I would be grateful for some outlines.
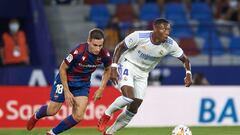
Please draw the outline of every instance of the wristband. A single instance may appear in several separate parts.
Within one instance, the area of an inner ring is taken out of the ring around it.
[[[186,70],[186,74],[192,74],[190,70]]]
[[[118,64],[117,63],[113,63],[112,62],[111,67],[117,68],[118,66]]]

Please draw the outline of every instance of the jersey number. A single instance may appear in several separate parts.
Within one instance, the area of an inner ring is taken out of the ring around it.
[[[129,76],[128,75],[128,69],[125,69],[123,73],[123,75]]]
[[[56,93],[61,94],[63,93],[63,85],[61,84],[57,84],[56,87]]]

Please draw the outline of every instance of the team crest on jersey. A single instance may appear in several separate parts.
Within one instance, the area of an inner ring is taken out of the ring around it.
[[[69,54],[66,59],[69,63],[73,60],[73,55],[71,54]]]
[[[78,54],[78,50],[75,50],[73,54]]]
[[[162,55],[164,54],[164,51],[162,50],[160,50],[159,54]]]
[[[126,76],[123,78],[126,82],[128,80]]]
[[[83,62],[86,58],[84,55],[82,58],[82,60]]]

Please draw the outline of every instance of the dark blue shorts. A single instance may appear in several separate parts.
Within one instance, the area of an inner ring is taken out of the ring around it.
[[[50,100],[56,102],[61,102],[61,103],[65,101],[63,86],[61,83],[54,83],[54,85],[52,87],[50,95]],[[79,96],[87,96],[88,98],[89,92],[89,87],[69,87],[70,91],[73,95],[74,97]]]

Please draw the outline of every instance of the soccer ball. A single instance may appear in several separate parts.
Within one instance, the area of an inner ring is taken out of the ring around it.
[[[192,135],[192,133],[189,127],[188,127],[184,125],[179,125],[175,127],[172,132],[172,135]]]

